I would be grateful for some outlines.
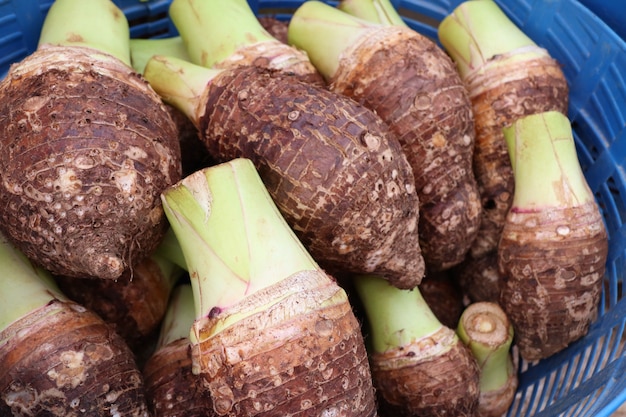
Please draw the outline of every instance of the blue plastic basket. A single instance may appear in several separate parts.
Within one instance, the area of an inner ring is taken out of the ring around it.
[[[508,416],[610,416],[626,399],[626,355],[622,342],[626,318],[626,300],[622,300],[622,284],[626,265],[626,91],[624,75],[626,71],[626,43],[606,23],[576,0],[497,0],[506,14],[536,42],[547,49],[561,64],[570,86],[570,104],[569,113],[581,162],[588,182],[595,194],[604,216],[609,235],[609,250],[602,304],[598,320],[593,324],[588,335],[560,353],[537,363],[521,363],[518,394],[509,412]],[[35,49],[43,20],[52,0],[0,0],[0,78],[4,77],[10,64],[24,57]],[[116,0],[130,21],[132,37],[164,37],[176,35],[176,31],[166,15],[170,0]],[[413,29],[435,39],[438,22],[459,4],[462,0],[391,0]],[[286,20],[303,1],[275,0],[248,0],[257,15],[271,14]]]

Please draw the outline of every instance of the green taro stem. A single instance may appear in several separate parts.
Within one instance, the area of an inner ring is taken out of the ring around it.
[[[438,29],[438,35],[440,42],[455,62],[462,77],[466,78],[469,73],[479,70],[489,61],[499,55],[508,55],[515,51],[527,51],[522,54],[513,53],[514,56],[506,60],[509,65],[515,62],[526,60],[533,56],[544,56],[545,54],[537,47],[536,43],[513,23],[494,1],[483,1],[467,0],[455,8],[453,12],[444,18],[441,22]]]
[[[143,76],[164,101],[184,113],[195,126],[199,127],[199,120],[203,113],[206,100],[204,95],[211,80],[224,70],[206,68],[178,58],[155,55],[147,61],[144,71]]]
[[[515,189],[512,210],[540,210],[548,208],[567,208],[579,206],[594,201],[594,196],[584,176],[578,159],[569,118],[556,110],[523,117],[511,125],[504,128],[503,132],[511,161],[515,183]]]
[[[343,0],[338,4],[337,8],[349,14],[371,22],[395,26],[408,26],[389,0]]]
[[[186,0],[173,0],[170,6],[169,14],[174,24],[178,30],[186,46],[191,62],[209,68],[226,59],[238,49],[243,46],[260,42],[277,40],[267,32],[260,23],[246,0],[204,0],[200,1]]]
[[[480,377],[479,386],[481,392],[497,391],[506,386],[510,377],[515,371],[510,354],[510,350],[513,340],[514,330],[505,313],[498,304],[487,302],[478,302],[469,305],[462,314],[457,328],[457,334],[464,344],[468,346],[476,359],[480,369]]]
[[[327,80],[332,78],[337,70],[340,59],[346,50],[350,47],[361,37],[366,35],[377,24],[358,18],[329,5],[318,1],[311,0],[302,4],[294,13],[290,21],[288,29],[288,42],[298,48],[306,51],[311,62]]]
[[[146,65],[149,59],[156,55],[172,56],[183,60],[190,61],[189,55],[181,37],[176,36],[167,38],[134,39],[130,39],[130,55],[133,68],[139,73],[143,74]]]
[[[320,271],[317,265],[279,212],[250,160],[241,158],[197,171],[163,192],[162,199],[164,210],[184,254],[192,283],[196,318],[208,317],[215,307],[219,311],[231,307],[257,291],[271,286],[301,271]]]
[[[195,318],[195,310],[192,286],[185,283],[179,285],[174,288],[170,299],[166,313],[163,319],[158,340],[156,346],[157,349],[165,346],[179,339],[188,338]]]
[[[388,281],[381,277],[373,275],[359,275],[354,277],[353,281],[366,312],[371,332],[372,347],[375,352],[380,353],[408,345],[415,341],[431,335],[443,327],[426,302],[417,287],[411,290],[405,290],[392,286]]]
[[[28,258],[8,241],[4,235],[0,235],[0,267],[3,271],[0,275],[0,331],[4,330],[14,322],[34,311],[47,305],[51,300],[68,300],[57,287],[50,273],[43,269],[32,264]]]
[[[89,47],[114,56],[129,66],[131,65],[129,40],[130,40],[129,24],[123,12],[111,0],[56,0],[51,6],[43,24],[39,40],[39,45],[48,44]]]

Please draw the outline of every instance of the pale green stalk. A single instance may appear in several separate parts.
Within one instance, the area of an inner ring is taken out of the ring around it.
[[[181,246],[189,272],[194,295],[195,312],[198,319],[209,317],[211,312],[230,308],[258,291],[278,283],[299,272],[320,270],[317,265],[279,212],[250,160],[241,158],[194,172],[162,193],[164,211]],[[247,311],[243,313],[234,313],[211,330],[216,333],[230,324],[257,312]]]
[[[239,47],[253,43],[268,41],[276,41],[276,39],[267,32],[260,23],[246,0],[204,0],[200,1],[188,0],[173,0],[170,6],[169,15],[178,30],[186,46],[191,62],[209,68],[229,57]]]
[[[387,25],[402,26],[408,26],[389,0],[343,0],[337,5],[338,9],[357,17],[364,19],[368,21]]]
[[[158,341],[156,347],[157,349],[167,345],[177,340],[189,337],[192,326],[195,319],[195,309],[192,288],[190,284],[182,284],[175,287],[172,293],[168,307],[162,323]]]
[[[378,353],[405,346],[435,333],[443,327],[426,302],[417,287],[411,290],[405,290],[392,286],[388,281],[381,277],[373,275],[358,275],[353,281],[366,313],[370,329],[370,334],[373,350]]]
[[[144,77],[165,102],[175,107],[186,115],[193,124],[197,126],[206,102],[205,93],[211,80],[223,70],[206,68],[178,58],[155,55],[147,61],[143,74]]]
[[[453,12],[444,18],[438,27],[438,35],[440,42],[456,63],[460,73],[463,78],[474,71],[478,71],[489,61],[498,56],[514,55],[506,60],[506,65],[516,62],[523,62],[535,56],[545,56],[545,51],[538,47],[535,42],[514,24],[495,2],[487,1],[467,0],[455,8]]]
[[[290,21],[288,32],[288,42],[300,49],[307,51],[310,60],[313,64],[326,79],[331,79],[337,70],[340,59],[346,49],[354,45],[357,40],[368,33],[376,24],[353,16],[327,4],[315,0],[311,0],[302,4],[294,13]]]
[[[170,263],[186,271],[187,267],[183,253],[179,243],[173,230],[170,227],[166,232],[158,247],[155,250],[152,257],[156,259],[166,260]]]
[[[510,350],[513,340],[514,330],[505,313],[497,304],[488,302],[478,302],[468,306],[461,315],[457,329],[457,335],[470,349],[480,368],[480,379],[479,386],[481,392],[497,391],[506,386],[510,378],[515,371],[513,365]]]
[[[186,48],[180,36],[166,38],[130,39],[130,55],[133,68],[139,73],[143,73],[147,62],[153,55],[159,55],[170,56],[185,60],[190,61],[190,58]]]
[[[39,40],[39,45],[48,44],[90,47],[114,56],[126,64],[131,66],[129,44],[130,34],[128,22],[123,12],[110,0],[56,0],[51,6],[43,24]]]
[[[43,269],[33,265],[29,259],[2,235],[0,235],[0,268],[2,272],[0,276],[0,331],[5,329],[14,322],[30,313],[47,305],[52,300],[68,300],[59,290],[50,273]]]
[[[560,112],[552,111],[523,117],[503,130],[511,161],[515,183],[515,189],[512,210],[540,210],[553,207],[560,208],[576,207],[594,201],[594,196],[587,183],[579,163],[569,119]]]

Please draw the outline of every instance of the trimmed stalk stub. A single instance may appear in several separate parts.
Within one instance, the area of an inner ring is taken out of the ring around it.
[[[371,341],[369,355],[373,379],[380,403],[379,413],[386,416],[420,416],[424,417],[471,416],[477,408],[479,397],[479,371],[475,358],[452,329],[441,324],[424,300],[419,289],[405,290],[395,288],[379,276],[355,276],[354,285],[365,309],[369,325]]]
[[[349,14],[371,22],[373,22],[390,25],[403,26],[408,26],[402,18],[389,0],[341,0],[337,6],[337,8]]]
[[[500,303],[514,325],[517,344],[524,359],[532,361],[544,358],[564,349],[572,342],[584,336],[587,332],[590,324],[597,316],[608,250],[608,239],[600,210],[580,168],[570,125],[566,116],[554,111],[524,117],[505,129],[504,134],[510,151],[515,180],[515,195],[512,206],[506,218],[498,251],[500,273],[503,279]]]
[[[554,110],[567,114],[569,89],[559,63],[550,56],[547,50],[538,46],[515,25],[493,1],[464,1],[439,24],[438,33],[440,42],[455,62],[468,91],[472,103],[476,132],[473,164],[483,209],[478,233],[469,252],[472,257],[478,258],[496,250],[506,215],[511,205],[514,191],[514,180],[501,128],[524,116]]]
[[[246,0],[205,0],[200,2],[189,0],[173,0],[170,6],[169,14],[185,45],[192,63],[208,68],[229,68],[252,65],[295,74],[307,82],[324,85],[324,79],[304,52],[270,35],[255,15]]]
[[[312,415],[376,416],[376,409],[367,356],[358,321],[353,313],[346,294],[333,278],[319,268],[281,216],[250,160],[240,158],[198,171],[163,193],[164,208],[179,241],[189,268],[197,314],[190,335],[193,371],[209,391],[218,415],[262,415],[268,412],[278,415],[292,415],[302,411]]]
[[[470,100],[453,62],[436,43],[408,27],[368,22],[319,1],[309,1],[302,4],[293,15],[289,27],[289,41],[307,52],[311,60],[325,76],[331,90],[354,99],[375,112],[390,126],[390,130],[396,135],[412,168],[420,203],[420,220],[419,224],[420,244],[426,264],[431,271],[445,270],[461,262],[475,237],[480,223],[481,205],[477,185],[473,175],[472,156],[474,145],[474,122]]]
[[[469,347],[477,361],[480,371],[480,395],[477,413],[479,417],[501,417],[506,413],[513,401],[518,385],[517,370],[514,365],[510,351],[514,335],[513,327],[502,308],[496,302],[475,302],[466,307],[460,319],[457,329],[457,333],[462,341]]]
[[[413,173],[397,139],[376,113],[348,98],[281,72],[251,66],[225,70],[209,69],[167,57],[155,57],[146,66],[145,76],[164,99],[183,109],[197,125],[209,152],[219,163],[238,158],[248,158],[254,163],[264,183],[282,214],[310,253],[327,270],[382,274],[396,285],[405,288],[416,287],[424,273],[424,264],[418,239],[419,199],[415,190]]]

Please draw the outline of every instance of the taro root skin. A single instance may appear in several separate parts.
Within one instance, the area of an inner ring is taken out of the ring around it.
[[[503,127],[512,123],[517,119],[529,115],[554,110],[567,114],[569,89],[564,75],[558,63],[548,55],[547,51],[542,56],[520,64],[504,66],[499,63],[507,59],[506,55],[497,56],[489,60],[481,69],[471,73],[466,80],[473,105],[476,129],[476,141],[474,153],[474,171],[478,184],[483,208],[480,228],[469,253],[474,257],[486,256],[488,252],[496,250],[508,210],[512,205],[514,190],[514,180],[507,148],[502,132]],[[544,50],[537,48],[538,52]]]
[[[192,347],[192,359],[195,373],[199,374],[209,388],[216,413],[223,416],[280,416],[303,415],[317,416],[334,415],[361,417],[376,416],[377,412],[369,365],[359,324],[343,291],[331,277],[318,270],[298,273],[266,289],[251,295],[238,304],[195,322],[192,330],[199,342]],[[212,327],[233,314],[258,310],[257,312],[206,339],[202,334],[212,334]],[[267,299],[280,299],[273,306],[263,307]]]
[[[0,334],[0,414],[19,416],[56,416],[61,417],[96,416],[149,417],[144,395],[143,377],[138,369],[131,351],[120,336],[116,333],[94,313],[75,303],[55,300],[36,312],[13,323]]]
[[[191,346],[188,338],[181,338],[159,348],[148,360],[142,369],[145,380],[147,403],[154,417],[195,417],[199,416],[212,417],[219,415],[213,410],[211,396],[197,387],[202,380],[192,373]]]
[[[419,203],[411,168],[396,138],[372,111],[347,98],[279,72],[252,67],[223,71],[213,79],[207,91],[206,111],[199,124],[210,154],[221,161],[242,157],[251,159],[282,214],[311,254],[322,266],[331,270],[362,272],[378,272],[399,288],[413,288],[420,282],[425,270],[418,239]]]
[[[479,372],[477,363],[469,350],[458,338],[452,329],[443,326],[430,337],[399,348],[394,348],[384,352],[375,352],[370,355],[372,373],[380,399],[380,415],[387,417],[440,417],[449,416],[468,417],[473,416],[478,405],[479,393]]]
[[[583,205],[562,209],[553,209],[548,212],[512,209],[507,217],[499,247],[499,269],[503,278],[500,302],[515,327],[516,340],[522,357],[529,361],[542,359],[566,348],[569,344],[585,335],[591,323],[597,316],[608,249],[607,235],[596,202],[592,201]]]
[[[141,77],[116,58],[86,47],[64,47],[43,45],[29,57],[14,65],[0,85],[0,170],[2,177],[0,200],[3,232],[32,260],[57,275],[118,279],[124,271],[153,250],[161,238],[167,224],[159,197],[165,187],[176,182],[181,176],[180,147],[177,140],[176,127],[159,97]]]
[[[474,144],[474,122],[471,105],[466,89],[449,57],[433,42],[407,27],[382,26],[361,38],[343,55],[336,72],[329,82],[332,90],[351,97],[377,112],[397,136],[413,169],[420,202],[420,242],[425,261],[429,269],[435,271],[448,269],[462,261],[477,233],[480,221],[481,207],[478,191],[472,168],[472,159]]]

